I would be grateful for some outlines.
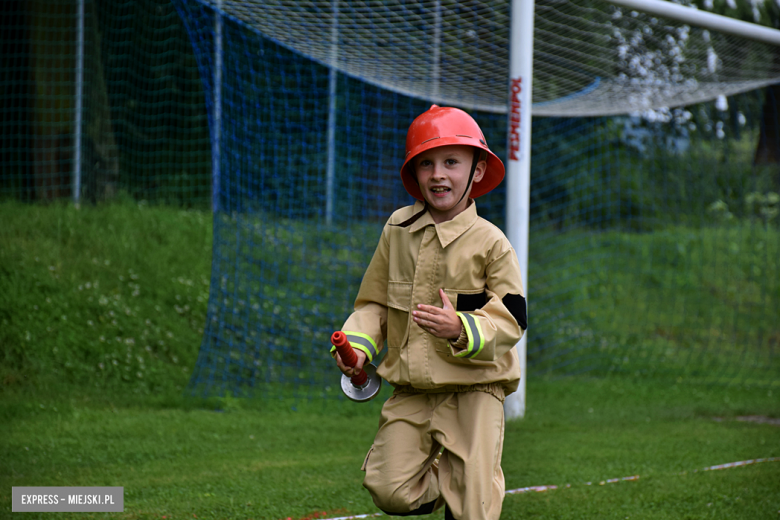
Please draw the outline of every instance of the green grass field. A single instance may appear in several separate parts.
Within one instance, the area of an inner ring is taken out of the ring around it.
[[[12,486],[124,486],[125,512],[109,514],[56,514],[57,518],[298,519],[324,518],[377,512],[361,483],[360,463],[372,441],[381,402],[359,405],[344,401],[302,401],[187,398],[183,392],[195,362],[205,319],[210,277],[211,217],[208,213],[126,204],[94,208],[0,204],[0,418],[0,516],[10,518]],[[662,371],[622,370],[624,351],[611,370],[556,379],[556,373],[529,378],[527,418],[507,425],[503,464],[508,489],[555,484],[559,489],[506,496],[502,518],[769,519],[780,515],[780,460],[715,471],[696,471],[712,465],[758,458],[780,457],[780,426],[741,417],[780,418],[776,365],[761,369],[770,384],[703,384],[700,378],[667,378]],[[661,288],[679,285],[694,293],[703,277],[715,317],[725,312],[716,299],[735,292],[740,299],[739,324],[729,324],[721,351],[728,353],[728,342],[760,332],[768,347],[778,325],[768,309],[751,303],[756,293],[770,310],[777,300],[775,274],[743,295],[733,267],[749,282],[761,279],[751,259],[730,264],[729,270],[685,275],[682,266],[709,265],[701,254],[714,246],[711,240],[672,230],[659,234],[613,234],[582,238],[596,244],[592,258],[599,258],[599,248],[617,240],[629,259],[654,251],[655,270],[638,276],[594,277],[597,282],[575,294],[547,296],[591,306],[576,322],[614,339],[597,354],[616,359],[615,345],[634,340],[638,355],[649,351],[646,367],[663,358],[678,359],[681,346],[697,344],[672,324],[599,321],[611,307],[628,305],[633,294],[653,302]],[[560,260],[562,276],[574,277],[595,265]],[[723,248],[757,247],[755,238],[723,229],[734,236]],[[768,232],[761,254],[775,255],[778,238]],[[691,300],[680,300],[696,317],[705,315]],[[637,474],[638,480],[599,484]],[[27,512],[12,517],[52,517]],[[645,342],[636,340],[653,330]]]
[[[239,406],[220,411],[184,402],[162,406],[112,406],[109,398],[98,402],[73,395],[47,399],[23,399],[28,408],[6,424],[0,455],[4,469],[0,478],[0,503],[8,513],[12,485],[125,486],[125,513],[86,516],[136,518],[210,518],[301,519],[323,511],[328,517],[377,512],[361,485],[360,463],[372,440],[377,420],[377,406],[310,403],[293,411],[272,406]],[[735,420],[742,415],[778,415],[777,400],[770,391],[667,386],[619,381],[570,378],[555,382],[535,382],[530,385],[527,419],[508,424],[503,463],[508,489],[539,485],[558,485],[559,490],[507,496],[502,518],[775,518],[780,510],[780,461],[718,471],[693,472],[712,465],[764,457],[780,457],[780,427]],[[599,485],[604,480],[639,475],[639,480]]]

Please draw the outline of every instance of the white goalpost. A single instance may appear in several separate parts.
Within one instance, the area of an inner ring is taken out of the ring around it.
[[[533,53],[535,0],[512,0],[511,12],[508,111],[508,137],[506,215],[507,237],[515,248],[520,264],[527,301],[532,297],[529,290],[528,260],[530,210],[530,158],[532,101]],[[780,30],[770,28],[662,0],[605,0],[612,4],[731,35],[773,45],[780,45]],[[506,418],[510,420],[524,417],[526,408],[527,352],[527,335],[516,346],[520,360],[522,372],[521,382],[517,392],[507,397],[504,406]]]
[[[534,0],[513,0],[511,9],[508,129],[508,139],[506,173],[506,225],[507,237],[515,248],[520,264],[523,283],[528,299],[528,258],[530,207],[530,158],[533,55]],[[525,334],[516,346],[521,366],[521,382],[517,392],[507,397],[504,406],[506,419],[523,418],[525,411],[527,370],[526,369],[526,348],[527,338]]]

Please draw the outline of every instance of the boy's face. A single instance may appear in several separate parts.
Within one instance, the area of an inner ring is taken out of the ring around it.
[[[486,161],[478,161],[472,182],[465,197],[462,195],[468,184],[475,148],[463,145],[451,145],[431,149],[416,156],[412,161],[415,174],[423,196],[427,202],[434,222],[439,223],[450,220],[466,209],[469,203],[469,194],[474,183],[479,182],[482,178],[486,169]]]

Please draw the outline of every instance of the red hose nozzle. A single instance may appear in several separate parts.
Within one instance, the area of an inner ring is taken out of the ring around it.
[[[331,337],[331,342],[335,347],[343,363],[349,367],[355,367],[358,361],[358,357],[348,340],[346,335],[341,331],[335,331]],[[358,387],[362,387],[366,382],[368,377],[365,371],[361,371],[352,377],[351,380],[352,384]]]

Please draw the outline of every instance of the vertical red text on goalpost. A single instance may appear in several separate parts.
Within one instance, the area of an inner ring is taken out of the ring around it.
[[[511,102],[510,125],[510,135],[509,142],[510,160],[519,161],[520,145],[521,102],[520,97],[522,90],[522,77],[511,79]]]

